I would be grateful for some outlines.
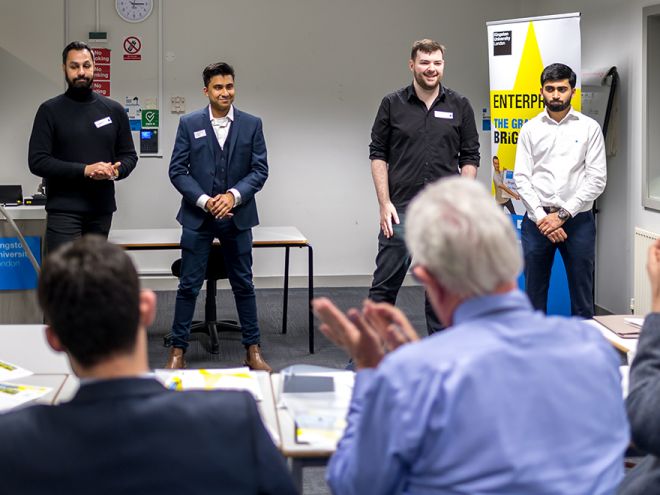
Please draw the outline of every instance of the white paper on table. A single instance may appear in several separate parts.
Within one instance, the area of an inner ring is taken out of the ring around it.
[[[257,401],[262,401],[262,396],[257,377],[248,367],[241,367],[239,368],[217,369],[164,370],[155,370],[154,372],[157,379],[163,383],[166,388],[179,391],[188,390],[244,390],[250,392]]]
[[[13,364],[6,361],[0,360],[0,381],[12,380],[29,376],[34,373],[30,371]]]
[[[4,382],[0,382],[0,411],[6,411],[26,403],[37,399],[49,393],[53,388],[45,387]]]
[[[295,436],[297,442],[315,445],[320,448],[325,447],[333,448],[341,438],[347,425],[346,418],[352,395],[355,378],[355,372],[341,370],[327,371],[323,370],[302,372],[294,370],[291,374],[314,376],[328,376],[333,378],[334,386],[334,392],[288,393],[280,393],[279,407],[287,409],[295,424]],[[286,378],[281,377],[281,383]]]

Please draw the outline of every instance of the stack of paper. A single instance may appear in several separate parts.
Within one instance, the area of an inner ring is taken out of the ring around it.
[[[162,370],[155,370],[155,375],[167,388],[178,391],[187,390],[244,390],[250,392],[257,401],[262,401],[262,396],[258,381],[255,374],[246,367],[239,368],[219,369]]]
[[[32,372],[5,361],[0,360],[0,412],[7,411],[16,407],[37,399],[45,395],[51,391],[51,387],[43,387],[21,384],[7,381],[23,378],[32,375]]]

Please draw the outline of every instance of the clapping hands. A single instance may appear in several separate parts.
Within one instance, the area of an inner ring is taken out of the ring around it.
[[[377,303],[368,300],[364,302],[362,312],[354,308],[344,314],[327,298],[317,298],[312,303],[313,309],[316,315],[321,321],[320,331],[331,341],[346,351],[354,359],[357,369],[374,368],[378,366],[387,352],[392,351],[405,344],[419,340],[418,336],[406,316],[397,308],[387,303]]]

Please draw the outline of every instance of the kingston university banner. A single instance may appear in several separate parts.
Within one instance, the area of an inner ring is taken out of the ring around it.
[[[518,233],[525,210],[524,205],[518,200],[513,174],[519,132],[524,123],[544,110],[544,105],[540,92],[541,86],[540,77],[544,67],[553,63],[567,64],[577,75],[576,91],[571,103],[576,110],[581,111],[581,46],[579,13],[558,15],[491,22],[487,23],[489,59],[491,135],[491,162],[493,195],[505,211],[511,213],[512,221]],[[570,301],[565,270],[561,257],[557,255],[554,261],[548,295],[547,313],[570,315]],[[524,289],[524,275],[519,278],[519,286]]]
[[[544,67],[553,63],[562,63],[571,67],[577,76],[576,91],[571,104],[578,112],[581,108],[581,46],[579,13],[558,15],[491,22],[487,23],[489,52],[491,138],[491,166],[493,177],[493,193],[504,207],[508,199],[512,200],[507,210],[515,209],[515,214],[522,216],[525,210],[521,202],[517,200],[513,173],[518,135],[523,124],[545,109],[540,92],[540,77]],[[497,157],[500,177],[495,177],[497,173],[493,157]],[[504,185],[498,195],[496,190],[498,182]]]

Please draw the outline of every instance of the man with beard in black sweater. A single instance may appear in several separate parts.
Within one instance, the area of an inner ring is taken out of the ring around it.
[[[86,42],[74,41],[65,47],[63,54],[63,69],[68,88],[65,93],[42,103],[36,114],[30,139],[28,161],[31,172],[45,179],[47,194],[46,210],[47,214],[46,243],[47,251],[52,251],[60,245],[87,233],[95,233],[107,237],[116,206],[113,181],[127,177],[136,166],[137,158],[125,109],[118,103],[92,91],[94,68],[93,54]]]

